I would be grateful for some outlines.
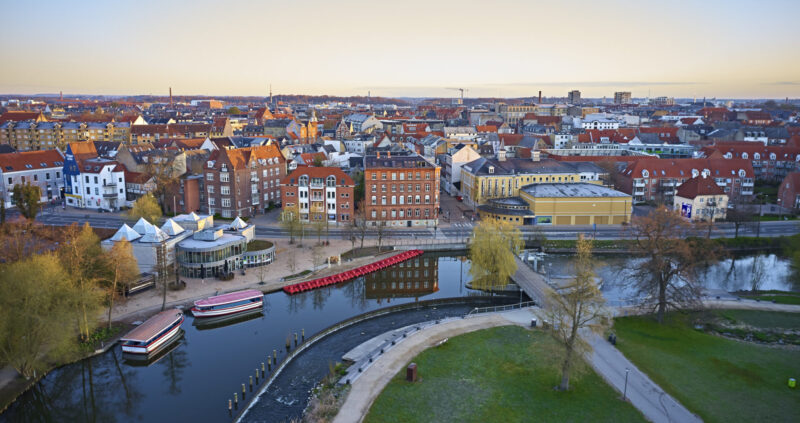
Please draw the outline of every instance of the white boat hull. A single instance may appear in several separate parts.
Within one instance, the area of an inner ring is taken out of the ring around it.
[[[147,346],[137,346],[127,345],[123,343],[122,350],[124,353],[139,354],[148,354],[158,349],[159,347],[172,340],[177,333],[181,330],[181,324],[178,324],[172,329],[161,336]],[[181,318],[181,323],[183,322],[184,318]]]
[[[192,314],[196,317],[207,317],[222,316],[230,314],[237,313],[263,307],[263,300],[255,302],[241,305],[233,307],[213,310],[200,310],[196,307],[191,308]]]

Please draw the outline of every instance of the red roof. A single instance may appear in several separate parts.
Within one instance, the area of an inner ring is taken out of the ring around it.
[[[477,132],[482,133],[496,133],[498,129],[497,126],[491,125],[477,125],[476,128]]]
[[[498,137],[503,144],[507,146],[514,146],[518,145],[525,135],[521,134],[498,134]]]
[[[15,111],[8,111],[0,115],[0,123],[8,121],[13,121],[17,122],[27,120],[34,120],[38,119],[42,116],[41,112]]]
[[[27,169],[38,169],[58,167],[62,167],[64,159],[58,150],[53,149],[51,150],[29,151],[6,153],[0,155],[0,172],[12,172],[23,171]],[[55,161],[62,164],[56,165]]]
[[[701,173],[705,170],[709,170],[711,178],[734,178],[739,177],[739,171],[743,170],[746,178],[754,178],[754,173],[751,161],[743,159],[705,158],[667,159],[649,157],[629,162],[622,174],[630,178],[645,178],[643,171],[647,171],[649,178],[692,178],[694,171]]]
[[[313,153],[300,153],[300,157],[304,163],[308,166],[313,166],[314,161],[317,159],[323,162],[328,159],[327,158],[324,153],[318,152]]]
[[[675,195],[692,200],[698,196],[721,195],[725,195],[723,189],[717,184],[713,178],[709,177],[697,176],[689,179],[679,186]]]
[[[737,141],[721,141],[701,149],[705,153],[707,157],[716,157],[718,152],[720,157],[730,154],[731,158],[745,158],[749,160],[754,160],[754,156],[757,152],[763,161],[775,153],[775,160],[786,161],[796,161],[800,154],[800,148],[793,146],[782,146],[774,145],[766,146],[759,142]]]
[[[281,162],[285,162],[285,158],[274,142],[268,145],[234,149],[236,148],[229,149],[215,150],[209,158],[209,160],[215,160],[221,156],[226,156],[233,169],[242,169],[247,168],[251,161],[262,159],[276,158]]]

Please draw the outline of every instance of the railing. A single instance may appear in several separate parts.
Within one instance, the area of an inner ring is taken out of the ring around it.
[[[493,306],[477,308],[473,308],[470,312],[463,317],[466,318],[476,314],[498,312],[507,311],[511,310],[524,308],[536,306],[536,303],[533,301],[528,301],[515,304],[506,305],[500,306]]]

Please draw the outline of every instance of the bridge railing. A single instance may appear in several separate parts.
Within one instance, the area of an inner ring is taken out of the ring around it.
[[[536,302],[532,301],[523,302],[514,304],[498,306],[490,306],[486,307],[474,308],[463,317],[470,317],[470,316],[484,313],[499,312],[507,311],[524,308],[536,306]]]

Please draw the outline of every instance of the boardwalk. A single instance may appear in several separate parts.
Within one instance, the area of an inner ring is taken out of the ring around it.
[[[547,297],[554,290],[545,282],[545,277],[531,269],[525,262],[518,257],[515,257],[517,265],[517,270],[511,278],[534,302],[543,308],[547,308]]]

